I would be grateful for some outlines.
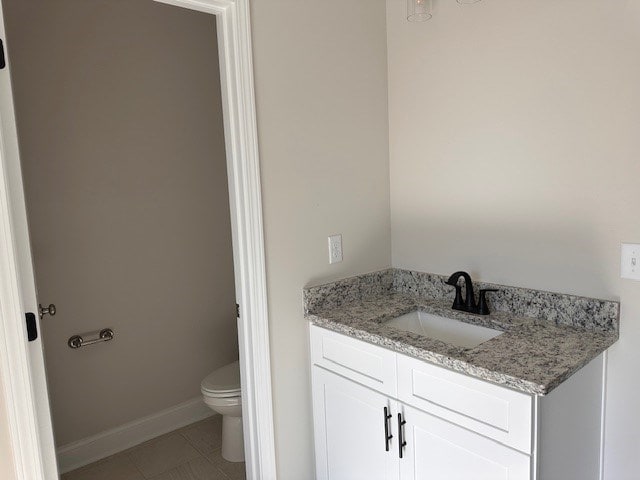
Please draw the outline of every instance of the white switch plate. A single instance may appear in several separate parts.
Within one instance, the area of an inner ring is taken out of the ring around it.
[[[342,245],[342,238],[341,234],[337,234],[328,237],[329,261],[330,264],[338,263],[342,262],[343,258]]]
[[[623,243],[621,247],[621,278],[640,280],[640,244],[631,244]]]

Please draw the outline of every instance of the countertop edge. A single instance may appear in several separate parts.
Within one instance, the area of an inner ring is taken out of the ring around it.
[[[478,366],[460,359],[453,358],[449,356],[412,346],[365,330],[328,319],[316,314],[308,313],[305,317],[310,324],[351,337],[382,348],[386,348],[400,354],[409,356],[461,374],[526,394],[541,396],[546,396],[567,380],[578,371],[607,350],[617,341],[618,336],[612,337],[604,349],[595,352],[565,372],[555,377],[553,382],[542,384]],[[371,338],[378,341],[372,343]]]

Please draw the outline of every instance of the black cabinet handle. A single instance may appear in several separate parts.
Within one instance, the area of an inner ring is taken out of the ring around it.
[[[403,427],[406,423],[406,421],[402,419],[402,414],[398,412],[398,428],[399,450],[399,458],[403,459],[403,449],[406,445],[408,443],[404,440],[403,435]]]
[[[389,445],[389,441],[393,438],[393,434],[389,434],[389,421],[392,417],[392,415],[388,413],[388,408],[384,406],[384,421],[385,443],[385,450],[388,452],[390,448]]]

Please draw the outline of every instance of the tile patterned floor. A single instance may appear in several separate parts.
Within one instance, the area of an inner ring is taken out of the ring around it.
[[[217,415],[149,441],[120,453],[68,473],[62,475],[61,480],[245,480],[245,463],[236,463],[228,462],[222,458],[220,450],[221,444],[221,415]]]

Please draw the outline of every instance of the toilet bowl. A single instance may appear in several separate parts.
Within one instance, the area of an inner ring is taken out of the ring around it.
[[[201,390],[205,403],[212,409],[222,415],[222,447],[221,454],[224,459],[231,462],[244,462],[244,452],[240,379],[239,360],[220,368],[209,375],[201,382]]]

